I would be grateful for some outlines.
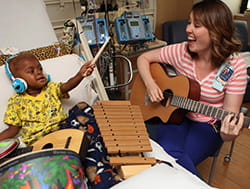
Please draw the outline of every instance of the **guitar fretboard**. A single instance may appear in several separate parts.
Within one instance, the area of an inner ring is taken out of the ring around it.
[[[198,113],[215,118],[221,120],[223,120],[227,115],[231,114],[235,114],[236,117],[238,117],[238,115],[232,112],[227,111],[221,108],[218,108],[211,105],[205,104],[199,102],[188,98],[175,95],[171,95],[172,98],[170,104],[173,106],[175,106],[189,111]],[[250,125],[250,119],[249,117],[245,117],[244,120],[244,127],[246,128],[250,128],[249,123]]]

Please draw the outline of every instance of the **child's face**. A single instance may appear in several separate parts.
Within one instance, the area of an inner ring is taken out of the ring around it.
[[[14,76],[20,78],[24,79],[27,83],[28,87],[28,89],[40,89],[44,87],[46,85],[47,81],[47,77],[44,75],[43,70],[43,69],[40,63],[37,59],[30,57],[23,59],[15,63],[15,67]]]

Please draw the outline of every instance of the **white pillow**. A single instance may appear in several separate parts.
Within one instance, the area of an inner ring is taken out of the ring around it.
[[[164,150],[158,143],[150,139],[150,141],[152,148],[152,152],[145,152],[144,155],[146,157],[154,157],[159,160],[165,161],[171,164],[174,167],[172,167],[167,164],[163,163],[159,163],[150,168],[147,169],[134,176],[131,177],[112,187],[112,189],[124,189],[141,188],[146,189],[159,188],[182,189],[213,189],[209,185],[201,180],[183,167],[176,163],[175,159],[166,152]]]
[[[61,81],[63,82],[67,80],[78,72],[80,68],[84,63],[84,62],[78,55],[72,54],[71,55],[67,55],[41,61],[45,72],[51,76],[51,81],[59,82]],[[94,74],[86,78],[74,89],[70,93],[70,99],[63,99],[63,106],[66,111],[73,106],[79,102],[84,101],[90,105],[91,105],[95,102],[97,98],[97,94],[95,92],[91,87],[91,82],[94,78]],[[1,119],[0,132],[1,132],[7,128],[7,125],[4,124],[3,121],[4,114],[6,109],[8,100],[15,92],[11,85],[11,81],[7,76],[5,72],[4,66],[0,66],[0,85],[2,89],[0,97],[0,121]]]
[[[138,189],[136,188],[151,189],[156,188],[163,189],[167,188],[172,189],[213,189],[209,185],[202,181],[197,177],[183,170],[176,167],[170,167],[169,165],[162,163],[158,164],[156,164],[156,165],[143,171],[136,175],[128,178],[120,183],[113,186],[112,189]]]

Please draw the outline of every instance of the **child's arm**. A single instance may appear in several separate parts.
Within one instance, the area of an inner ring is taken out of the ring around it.
[[[74,88],[81,82],[84,77],[91,75],[95,66],[94,64],[91,64],[91,61],[88,61],[88,62],[84,64],[76,75],[68,80],[67,82],[63,83],[62,84],[60,88],[62,93],[66,93],[73,89]]]
[[[14,138],[19,132],[20,131],[20,127],[11,125],[9,125],[9,128],[0,133],[0,141],[10,138]]]

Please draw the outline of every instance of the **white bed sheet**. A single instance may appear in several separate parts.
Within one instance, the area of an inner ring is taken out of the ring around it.
[[[137,188],[149,189],[156,188],[163,189],[167,188],[172,189],[215,189],[207,184],[178,164],[176,162],[174,158],[165,152],[163,148],[157,143],[152,140],[150,140],[153,151],[149,152],[143,154],[147,157],[154,157],[159,160],[165,161],[170,163],[174,167],[172,167],[167,164],[163,163],[159,163],[145,170],[134,176],[130,177],[124,181],[112,187],[112,189],[139,189]]]

